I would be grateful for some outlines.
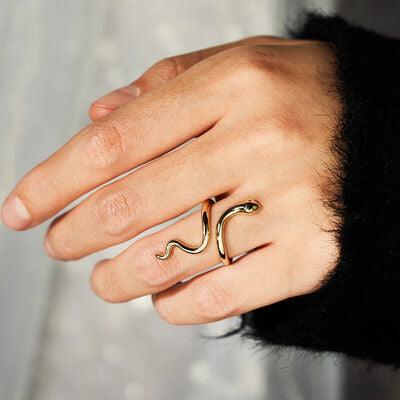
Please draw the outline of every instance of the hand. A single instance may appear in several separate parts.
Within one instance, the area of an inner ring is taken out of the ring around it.
[[[18,184],[2,207],[2,219],[12,229],[29,229],[53,216],[76,199],[94,189],[99,188],[78,205],[53,221],[46,236],[46,249],[52,257],[65,260],[76,259],[132,238],[152,227],[180,215],[206,199],[215,196],[218,201],[212,208],[211,244],[201,254],[193,255],[175,249],[171,258],[159,261],[154,254],[162,253],[168,240],[177,239],[194,245],[201,240],[201,219],[198,211],[167,227],[139,240],[113,259],[101,261],[94,269],[91,281],[92,289],[106,301],[122,302],[152,293],[156,309],[166,321],[176,324],[206,323],[237,315],[275,302],[314,291],[334,266],[338,256],[338,247],[332,232],[337,223],[335,215],[326,203],[336,187],[332,172],[338,163],[332,147],[341,103],[332,88],[335,84],[331,50],[324,43],[264,37],[255,37],[235,43],[167,59],[158,63],[131,85],[113,92],[94,103],[89,113],[95,121],[78,133],[59,150],[28,173]],[[226,209],[249,198],[260,202],[261,209],[254,216],[238,215],[227,224],[225,233],[228,255],[243,255],[231,265],[203,272],[219,262],[214,233],[216,221]],[[117,181],[108,181],[128,171],[132,171]],[[185,284],[180,281],[202,272]]]

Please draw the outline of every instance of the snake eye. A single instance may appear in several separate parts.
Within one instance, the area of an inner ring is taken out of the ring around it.
[[[259,209],[259,205],[257,203],[249,202],[245,204],[244,209],[246,213],[250,213],[258,210]]]
[[[257,211],[259,209],[259,205],[255,203],[253,204],[252,205],[252,211]]]

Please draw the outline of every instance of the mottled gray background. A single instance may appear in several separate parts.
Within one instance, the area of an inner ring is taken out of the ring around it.
[[[58,263],[46,258],[42,246],[44,226],[25,233],[13,233],[0,226],[0,400],[81,400],[85,399],[216,400],[277,399],[281,400],[398,399],[400,379],[383,367],[367,372],[361,364],[345,362],[334,356],[319,358],[290,354],[278,359],[269,349],[261,351],[237,338],[215,341],[201,336],[223,333],[235,320],[198,327],[169,327],[156,316],[148,297],[123,305],[109,305],[98,299],[89,291],[87,280],[95,260],[117,253],[118,247],[77,262]],[[293,17],[301,5],[329,10],[340,8],[351,18],[398,34],[399,6],[392,2],[354,1],[349,2],[270,0],[67,0],[0,0],[0,200],[4,197],[24,172],[46,157],[88,121],[86,110],[91,101],[104,92],[133,80],[144,69],[163,57],[256,34],[281,34],[288,16]]]

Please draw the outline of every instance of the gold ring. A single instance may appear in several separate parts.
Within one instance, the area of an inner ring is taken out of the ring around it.
[[[217,242],[218,254],[221,260],[224,265],[228,265],[232,263],[232,259],[227,254],[225,246],[224,231],[224,227],[227,221],[235,215],[240,213],[244,213],[249,214],[258,211],[260,207],[259,203],[255,201],[250,200],[244,203],[238,204],[226,210],[220,217],[216,226],[216,238]]]
[[[224,212],[219,219],[216,226],[216,238],[218,253],[220,259],[224,265],[228,265],[232,263],[232,259],[228,255],[225,247],[224,228],[227,221],[235,215],[241,213],[249,214],[258,211],[260,208],[260,204],[252,199],[243,203],[231,207]],[[211,206],[216,201],[212,199],[208,199],[202,203],[202,208],[201,212],[202,220],[202,243],[197,247],[189,246],[176,240],[172,240],[167,243],[164,254],[156,254],[156,257],[161,260],[167,259],[171,255],[173,247],[177,247],[183,251],[190,254],[197,254],[203,251],[207,247],[210,236],[210,214]]]
[[[190,254],[197,254],[203,251],[207,246],[209,241],[210,235],[210,215],[211,205],[215,203],[215,199],[208,199],[202,203],[201,215],[202,221],[202,241],[200,245],[196,247],[190,246],[176,240],[172,240],[167,243],[166,248],[164,254],[156,254],[156,257],[161,260],[167,259],[170,255],[174,247],[177,247],[183,251]]]

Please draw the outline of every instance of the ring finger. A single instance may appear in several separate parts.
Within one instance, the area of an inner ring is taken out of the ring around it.
[[[93,290],[102,298],[111,302],[124,302],[142,296],[159,292],[177,283],[194,275],[205,271],[220,262],[217,247],[215,229],[218,220],[224,211],[234,205],[247,200],[246,195],[238,191],[211,206],[210,220],[211,234],[207,247],[200,254],[190,254],[176,248],[172,252],[169,258],[162,260],[157,259],[155,255],[164,252],[166,244],[172,239],[195,245],[201,243],[201,219],[200,212],[196,212],[158,232],[154,233],[139,240],[113,259],[99,262],[94,269],[91,282]],[[239,214],[226,224],[224,231],[227,252],[230,257],[235,257],[271,242],[274,234],[274,229],[271,225],[268,230],[265,229],[267,212],[262,206],[256,215]]]

